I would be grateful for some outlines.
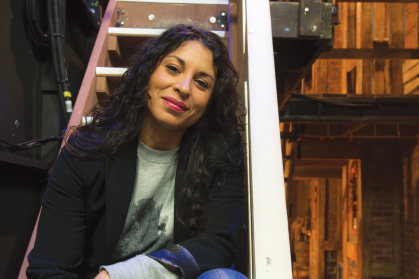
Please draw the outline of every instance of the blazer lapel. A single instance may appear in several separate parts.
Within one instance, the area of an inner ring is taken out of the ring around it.
[[[177,219],[176,215],[176,211],[181,201],[180,196],[184,187],[185,181],[185,175],[187,167],[187,162],[186,155],[189,143],[187,140],[183,140],[180,146],[178,154],[178,162],[175,179],[175,191],[174,214],[174,242],[179,243],[187,238],[187,228]],[[182,221],[187,221],[186,219]]]
[[[109,156],[108,160],[106,178],[106,231],[107,239],[105,260],[109,262],[115,249],[123,228],[126,218],[132,195],[135,181],[137,162],[137,151],[138,141],[136,140],[122,150],[114,154]]]

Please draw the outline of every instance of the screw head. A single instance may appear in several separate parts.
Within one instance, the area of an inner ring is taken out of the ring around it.
[[[217,22],[216,21],[216,18],[214,16],[210,18],[210,22],[213,23]]]
[[[316,32],[317,30],[317,26],[315,25],[313,25],[311,29],[312,29],[312,32]]]
[[[17,120],[16,119],[15,124],[16,128],[20,127],[19,126],[19,121]]]
[[[154,20],[155,19],[155,15],[154,14],[150,14],[148,18],[150,19],[148,20]]]
[[[123,26],[124,26],[124,21],[121,21],[120,25]]]
[[[226,26],[223,24],[221,24],[221,28],[224,28]]]
[[[220,14],[224,17],[226,15],[225,12],[223,12]]]
[[[309,12],[309,8],[307,6],[304,10],[305,13],[308,13]]]
[[[96,11],[92,8],[91,7],[90,11],[93,15],[95,12]]]

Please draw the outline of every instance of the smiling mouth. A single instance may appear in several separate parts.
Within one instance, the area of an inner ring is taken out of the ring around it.
[[[170,97],[164,97],[163,100],[167,106],[171,109],[175,111],[184,111],[188,110],[187,106],[183,103],[178,101],[174,98]]]

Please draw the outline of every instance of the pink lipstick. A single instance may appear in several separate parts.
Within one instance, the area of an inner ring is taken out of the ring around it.
[[[175,98],[169,97],[164,97],[163,99],[166,105],[173,110],[178,111],[184,111],[188,110],[187,106],[183,103],[179,101],[178,102]]]

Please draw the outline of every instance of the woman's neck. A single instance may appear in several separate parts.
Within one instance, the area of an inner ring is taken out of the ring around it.
[[[146,116],[143,122],[140,133],[139,138],[145,145],[153,149],[158,150],[165,151],[174,149],[179,146],[182,138],[185,131],[183,130],[170,130],[160,126],[152,123],[148,117]]]

